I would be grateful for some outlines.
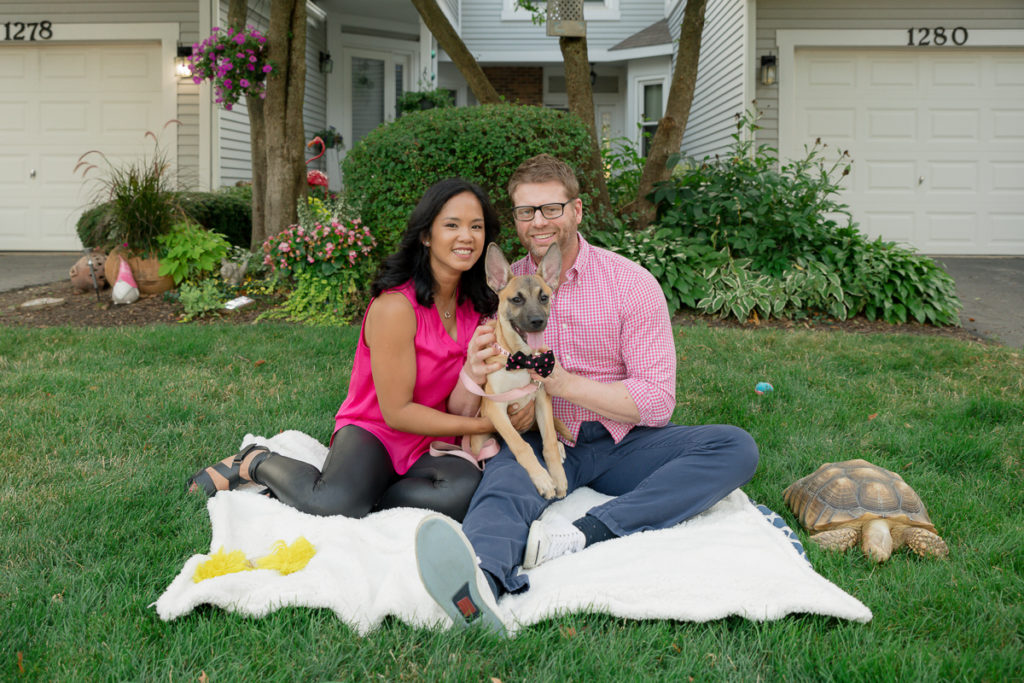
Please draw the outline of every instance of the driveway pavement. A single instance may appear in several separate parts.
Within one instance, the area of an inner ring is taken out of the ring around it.
[[[953,277],[962,303],[961,322],[966,329],[978,335],[1017,349],[1024,349],[1024,257],[936,257],[936,262]],[[0,252],[0,291],[14,290],[30,286],[49,283],[68,278],[68,270],[82,254],[78,252]]]

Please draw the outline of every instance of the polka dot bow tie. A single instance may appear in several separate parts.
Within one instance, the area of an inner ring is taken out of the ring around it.
[[[555,362],[552,349],[547,351],[530,356],[520,352],[510,355],[507,362],[506,369],[510,370],[527,369],[534,369],[541,377],[548,377],[553,371]]]

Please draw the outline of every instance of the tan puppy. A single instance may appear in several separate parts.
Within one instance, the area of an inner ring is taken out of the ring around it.
[[[499,302],[496,316],[495,333],[500,353],[491,367],[496,367],[488,374],[485,386],[486,395],[481,401],[481,414],[490,419],[520,464],[527,472],[540,494],[546,499],[565,497],[567,482],[562,464],[565,454],[562,444],[558,442],[556,431],[570,438],[568,430],[553,417],[551,398],[538,381],[534,392],[525,394],[525,389],[531,385],[530,366],[544,377],[554,367],[553,354],[539,355],[536,350],[543,346],[543,333],[547,325],[553,288],[557,285],[561,270],[561,255],[557,244],[552,244],[537,269],[537,274],[515,277],[498,245],[491,243],[485,256],[485,270],[488,285],[498,294]],[[539,428],[543,442],[543,455],[547,470],[542,467],[531,447],[512,426],[507,411],[508,404],[524,404],[533,401],[535,425]],[[478,452],[489,435],[474,435],[469,442],[473,451]],[[519,394],[513,398],[501,398],[506,394]]]

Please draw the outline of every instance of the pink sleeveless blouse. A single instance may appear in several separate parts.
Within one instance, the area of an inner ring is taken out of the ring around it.
[[[467,300],[456,308],[456,339],[452,339],[444,327],[435,307],[423,307],[416,301],[414,284],[410,281],[391,290],[404,294],[413,306],[417,323],[414,341],[416,357],[416,376],[412,401],[447,413],[447,399],[458,381],[458,375],[464,363],[469,340],[480,319],[471,302]],[[387,449],[397,474],[404,474],[427,451],[431,442],[438,440],[455,444],[457,436],[439,437],[411,434],[398,431],[387,425],[382,416],[372,377],[370,351],[364,339],[366,317],[364,313],[347,396],[336,415],[334,432],[346,425],[356,425],[374,434]]]

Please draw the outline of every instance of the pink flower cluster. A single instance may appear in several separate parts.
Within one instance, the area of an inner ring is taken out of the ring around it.
[[[370,253],[376,243],[369,229],[358,218],[348,222],[331,221],[329,225],[318,223],[308,229],[298,225],[292,225],[280,233],[267,239],[263,245],[264,258],[263,263],[276,270],[297,272],[307,267],[319,266],[322,274],[329,276],[341,269],[354,267],[360,258]]]
[[[214,26],[211,36],[199,44],[194,44],[190,64],[194,82],[198,84],[207,78],[213,82],[216,102],[221,104],[229,111],[244,95],[257,96],[264,100],[266,93],[265,79],[273,70],[273,66],[266,61],[267,47],[267,38],[251,25],[243,31],[237,31],[230,27],[224,30]]]

